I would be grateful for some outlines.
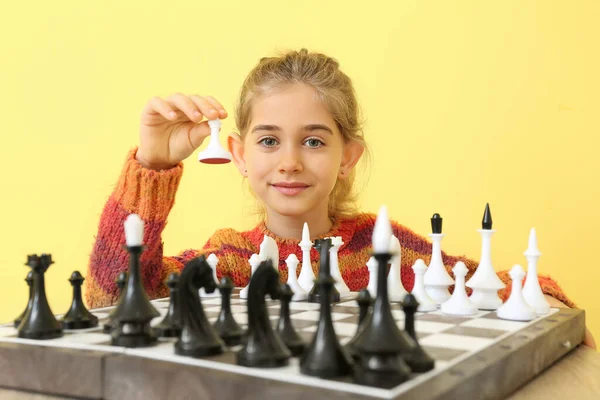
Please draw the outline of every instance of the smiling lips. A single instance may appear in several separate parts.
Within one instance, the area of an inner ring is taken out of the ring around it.
[[[283,194],[287,196],[294,196],[299,194],[303,192],[309,185],[299,182],[278,182],[271,185]]]

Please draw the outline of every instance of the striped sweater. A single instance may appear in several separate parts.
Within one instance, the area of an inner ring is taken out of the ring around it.
[[[249,282],[251,268],[248,261],[252,254],[257,253],[265,235],[273,237],[279,246],[279,269],[281,282],[287,281],[286,258],[293,252],[301,261],[302,255],[298,240],[278,237],[268,230],[264,222],[259,223],[254,229],[240,232],[229,228],[216,231],[201,249],[188,249],[174,256],[164,256],[161,236],[166,224],[168,215],[174,204],[176,194],[183,171],[183,163],[167,170],[156,171],[143,168],[135,158],[136,147],[128,152],[121,174],[103,209],[89,262],[85,293],[88,306],[93,308],[114,305],[118,296],[115,279],[120,272],[128,269],[128,253],[122,247],[125,242],[124,221],[129,214],[136,213],[145,221],[144,240],[147,249],[141,254],[142,279],[148,294],[152,298],[168,297],[168,288],[164,283],[170,272],[179,272],[187,261],[202,254],[214,253],[218,258],[217,277],[230,276],[236,286],[243,287]],[[344,243],[338,251],[339,265],[343,279],[352,291],[357,291],[367,286],[369,278],[366,263],[370,256],[373,229],[376,215],[368,213],[361,213],[351,218],[337,219],[329,232],[321,237],[341,236]],[[431,242],[400,224],[392,222],[393,234],[399,239],[401,247],[401,279],[406,289],[410,291],[415,280],[411,267],[421,257],[428,265],[431,258]],[[552,296],[569,306],[574,306],[554,280],[546,276],[539,276],[542,292]],[[467,280],[473,275],[478,263],[463,256],[451,256],[442,251],[442,260],[449,273],[456,262],[463,261],[469,270]],[[498,275],[507,286],[498,293],[504,301],[510,293],[510,279],[506,271],[500,271]],[[312,269],[317,275],[319,266],[319,256],[316,248],[311,248]]]

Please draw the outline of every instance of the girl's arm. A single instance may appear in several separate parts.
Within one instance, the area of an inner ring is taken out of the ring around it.
[[[129,214],[137,213],[145,223],[144,232],[145,250],[141,253],[142,279],[149,297],[168,296],[168,288],[163,284],[169,273],[180,271],[190,252],[176,257],[163,257],[163,246],[161,235],[166,223],[168,214],[173,206],[176,194],[183,170],[182,162],[172,168],[159,171],[144,168],[135,158],[136,148],[128,152],[121,174],[113,191],[109,197],[103,209],[90,258],[86,280],[86,300],[89,308],[94,308],[112,305],[118,296],[114,280],[120,272],[128,270],[129,254],[123,247],[125,241],[124,222]]]

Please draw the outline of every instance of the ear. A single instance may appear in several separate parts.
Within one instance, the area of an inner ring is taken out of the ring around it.
[[[242,176],[246,177],[248,176],[247,172],[246,163],[244,157],[244,145],[242,140],[238,133],[232,133],[227,137],[228,150],[232,155],[233,161],[236,167],[242,175]]]
[[[348,177],[353,169],[360,159],[365,149],[364,149],[363,145],[356,141],[350,140],[344,144],[343,156],[338,175],[338,179],[344,179]]]

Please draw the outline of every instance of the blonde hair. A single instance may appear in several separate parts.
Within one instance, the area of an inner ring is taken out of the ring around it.
[[[368,148],[363,135],[363,124],[360,119],[361,114],[351,79],[340,70],[338,61],[321,53],[308,52],[305,48],[298,51],[291,51],[283,53],[276,57],[263,57],[250,72],[243,83],[235,112],[235,120],[241,139],[244,140],[249,128],[252,112],[253,101],[258,97],[283,85],[292,84],[305,84],[314,88],[322,102],[327,107],[343,137],[344,142],[355,141],[363,146],[368,157]],[[328,212],[330,218],[335,219],[352,215],[357,212],[356,207],[357,194],[354,190],[354,184],[356,176],[356,168],[353,168],[349,175],[344,179],[337,181],[329,197]],[[264,208],[260,208],[259,213],[264,217]]]

